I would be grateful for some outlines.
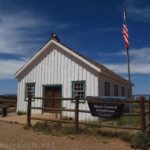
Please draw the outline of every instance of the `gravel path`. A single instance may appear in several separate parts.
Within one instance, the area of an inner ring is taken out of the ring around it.
[[[18,124],[13,124],[2,122],[0,122],[0,150],[129,150],[131,149],[128,143],[126,143],[118,139],[117,139],[95,138],[95,137],[84,135],[80,135],[72,136],[74,135],[64,136],[56,136],[46,135],[32,131],[32,129],[28,130],[23,128],[23,126]]]

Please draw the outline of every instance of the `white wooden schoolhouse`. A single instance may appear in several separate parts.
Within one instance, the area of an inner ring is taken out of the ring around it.
[[[119,96],[128,97],[128,81],[104,66],[82,55],[60,42],[59,38],[53,33],[51,38],[45,46],[38,52],[26,63],[15,73],[15,76],[18,80],[17,110],[18,111],[27,112],[27,88],[31,87],[32,92],[32,96],[39,97],[59,97],[70,98],[75,96],[79,96],[80,98],[84,98],[87,96]],[[56,101],[52,102],[45,102],[44,104],[42,100],[34,100],[31,104],[37,107],[61,107],[74,109],[75,105],[73,101],[63,101],[61,104]],[[92,118],[91,114],[80,113],[79,116],[80,120],[87,120]],[[79,109],[89,110],[87,102],[83,100],[81,104]],[[63,112],[62,116],[74,117],[74,113],[68,112]],[[42,110],[33,110],[33,113],[42,113]]]

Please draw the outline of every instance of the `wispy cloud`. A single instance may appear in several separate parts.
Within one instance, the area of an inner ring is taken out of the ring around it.
[[[146,48],[132,49],[131,48],[130,54],[132,58],[132,63],[148,64],[150,63],[150,47],[144,47]]]
[[[131,73],[134,74],[150,74],[150,65],[148,64],[143,64],[145,65],[138,63],[134,64],[136,63],[131,63]],[[124,73],[127,73],[127,65],[125,64],[105,64],[105,66],[106,66],[110,69],[118,73],[122,73],[120,74]]]
[[[150,22],[150,6],[146,6],[144,5],[143,7],[143,3],[145,3],[144,1],[140,0],[126,0],[125,3],[125,4],[127,7],[127,9],[128,17],[135,21]]]
[[[39,24],[38,24],[40,20],[37,19],[32,17],[28,14],[24,13],[26,12],[22,12],[19,14],[14,14],[9,16],[5,15],[0,15],[0,27],[1,25],[0,32],[0,53],[17,54],[25,54],[27,50],[27,45],[23,44],[24,43],[20,44],[21,41],[26,40],[27,36],[26,37],[25,29],[29,29],[28,28],[32,29],[37,26],[39,26]],[[25,14],[27,15],[25,18]],[[22,30],[19,29],[22,28]],[[27,17],[28,16],[30,17]]]
[[[26,59],[30,58],[33,54],[37,52],[38,49],[40,49],[43,41],[43,37],[45,33],[45,32],[50,34],[53,31],[64,31],[71,28],[76,26],[69,23],[63,22],[59,22],[49,17],[41,16],[34,15],[31,11],[21,10],[19,12],[10,14],[3,12],[0,14],[0,62],[1,67],[0,72],[0,79],[5,79],[12,78],[14,73],[24,64]],[[1,57],[5,56],[6,59],[2,58]]]
[[[17,54],[24,55],[28,55],[32,52],[39,47],[41,47],[39,40],[41,41],[42,37],[43,39],[41,29],[42,31],[49,30],[47,31],[63,30],[68,29],[75,26],[76,25],[74,25],[67,23],[58,22],[51,18],[47,18],[43,16],[37,16],[33,14],[32,13],[32,12],[22,10],[20,13],[10,15],[4,14],[2,13],[0,16],[0,53]]]
[[[145,48],[133,49],[130,50],[131,66],[131,71],[132,73],[141,74],[150,74],[150,48],[148,47]],[[105,63],[106,66],[114,71],[118,73],[127,73],[127,64],[125,64],[125,62],[121,64]],[[124,51],[119,51],[121,52],[111,53],[105,53],[103,52],[99,53],[99,56],[103,56],[102,55],[107,58],[108,57],[116,57],[116,59],[121,56],[125,56],[126,54],[126,52]]]
[[[13,77],[13,75],[15,72],[16,71],[24,64],[25,60],[0,60],[1,67],[0,72],[0,80],[5,79],[9,79]]]

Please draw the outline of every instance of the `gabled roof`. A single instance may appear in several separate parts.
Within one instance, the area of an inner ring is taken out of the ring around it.
[[[83,55],[71,48],[62,43],[59,44],[61,44],[65,47],[69,49],[75,53],[88,61],[99,68],[101,71],[102,72],[103,71],[112,75],[113,75],[113,76],[125,81],[126,82],[128,82],[128,80],[127,80],[113,71],[109,69],[103,65],[87,57]]]
[[[50,45],[54,44],[59,47],[61,48],[75,57],[86,64],[91,67],[95,70],[99,72],[103,72],[107,74],[111,74],[110,75],[120,79],[126,82],[128,82],[127,80],[117,74],[101,64],[100,64],[93,60],[77,52],[71,48],[53,38],[51,38],[51,40],[38,52],[26,63],[15,73],[15,77],[17,78],[24,70],[32,64],[37,57],[41,55],[47,50]]]

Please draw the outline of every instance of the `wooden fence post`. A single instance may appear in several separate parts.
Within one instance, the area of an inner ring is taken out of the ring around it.
[[[75,100],[75,125],[76,133],[78,133],[79,129],[79,97],[76,97]]]
[[[28,93],[28,99],[27,112],[27,126],[30,127],[31,127],[31,103],[32,99],[31,92],[31,88],[26,89],[29,91],[27,91]]]
[[[148,131],[149,135],[150,133],[150,98],[147,100],[149,100],[148,105],[148,109],[149,113],[148,117],[149,115],[148,124],[149,122]]]
[[[149,100],[148,104],[149,106],[148,105],[149,117],[149,122],[150,120],[150,97]]]
[[[144,133],[146,129],[145,124],[145,101],[144,97],[141,97],[140,100],[140,106],[141,120],[141,129]]]

